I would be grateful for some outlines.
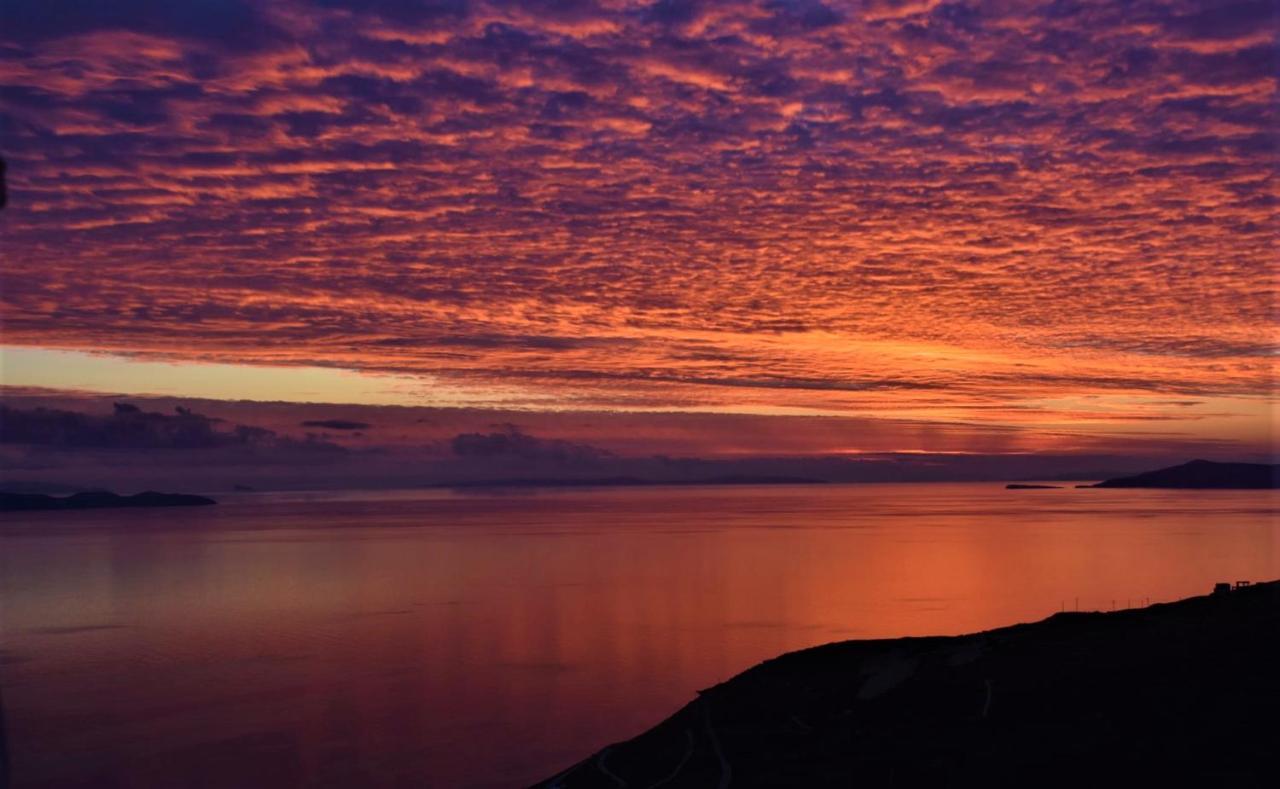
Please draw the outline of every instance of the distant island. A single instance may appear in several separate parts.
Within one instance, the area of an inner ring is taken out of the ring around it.
[[[609,747],[536,786],[563,789],[662,786],[666,789],[714,787],[977,786],[1269,786],[1275,775],[1275,744],[1280,737],[1275,707],[1280,687],[1280,581],[1234,588],[1224,582],[1213,595],[1111,613],[1058,613],[1042,621],[969,635],[842,642],[782,655],[700,693],[698,698],[646,733]]]
[[[105,491],[78,492],[64,498],[40,494],[0,492],[0,511],[28,511],[75,510],[109,508],[143,508],[189,506],[204,506],[216,504],[215,500],[199,495],[162,493],[151,491],[125,496]]]
[[[1011,483],[1006,485],[1006,489],[1013,490],[1047,489],[1061,489],[1062,486],[1053,485],[1037,484]]]
[[[1280,465],[1244,463],[1225,463],[1202,460],[1194,460],[1184,464],[1130,476],[1111,479],[1091,485],[1078,485],[1084,488],[1159,488],[1182,489],[1272,489],[1280,487]]]

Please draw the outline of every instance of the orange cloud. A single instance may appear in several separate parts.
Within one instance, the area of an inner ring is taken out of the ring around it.
[[[766,3],[739,6],[472,3],[435,8],[300,2],[128,14],[129,7],[55,19],[24,11],[6,31],[1,70],[12,203],[3,213],[5,343],[198,361],[329,366],[440,379],[537,408],[703,410],[891,416],[1043,429],[1036,446],[1075,445],[1072,431],[1111,436],[1117,423],[1154,435],[1169,420],[1192,436],[1268,441],[1253,404],[1274,401],[1276,243],[1274,17],[1244,4],[1205,18],[1194,2],[1096,3],[1052,13],[1036,3]],[[1214,419],[1195,419],[1158,401],[1189,398],[1230,402]]]

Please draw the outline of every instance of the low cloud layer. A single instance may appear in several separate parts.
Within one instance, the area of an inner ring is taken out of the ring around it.
[[[318,420],[305,420],[300,423],[302,427],[319,428],[332,430],[349,431],[361,431],[370,429],[373,426],[368,423],[350,420],[336,419],[320,419]]]
[[[542,462],[560,466],[585,466],[606,461],[614,457],[613,453],[585,444],[558,439],[543,439],[522,432],[518,426],[509,424],[495,426],[500,430],[487,433],[464,433],[456,435],[449,443],[454,455],[460,458],[507,459]]]
[[[64,450],[170,450],[245,447],[281,449],[305,449],[327,452],[342,452],[342,447],[310,437],[302,440],[280,435],[268,429],[240,424],[230,425],[178,405],[171,414],[145,411],[132,403],[116,402],[108,415],[40,407],[25,409],[0,405],[0,443],[25,445]]]
[[[1084,433],[1060,436],[1051,449],[1036,432],[1012,428],[996,430],[936,423],[885,423],[880,420],[732,415],[500,412],[481,410],[205,401],[141,400],[129,403],[77,394],[9,394],[0,410],[0,486],[50,490],[102,487],[130,490],[162,488],[208,492],[283,489],[409,488],[517,479],[568,480],[621,477],[653,481],[684,482],[741,477],[790,477],[831,481],[990,480],[1140,470],[1198,457],[1217,459],[1266,459],[1266,449],[1233,442],[1198,439],[1163,424],[1164,438],[1118,431],[1106,440]],[[378,431],[347,430],[316,435],[301,425],[332,420],[378,425]],[[1195,413],[1206,404],[1181,400],[1168,407]]]

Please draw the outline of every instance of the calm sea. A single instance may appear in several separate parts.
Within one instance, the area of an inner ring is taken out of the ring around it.
[[[1214,582],[1280,577],[1280,497],[1273,493],[1074,490],[1007,491],[995,484],[586,489],[519,493],[238,494],[211,508],[6,515],[0,529],[0,678],[14,787],[518,786],[554,772],[604,745],[650,727],[705,687],[781,652],[841,639],[960,633],[1044,617],[1063,608],[1109,609],[1206,593]]]

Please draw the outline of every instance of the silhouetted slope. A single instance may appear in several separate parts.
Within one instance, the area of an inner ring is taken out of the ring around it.
[[[1264,489],[1280,487],[1280,466],[1263,464],[1237,463],[1223,463],[1201,460],[1195,460],[1181,465],[1121,478],[1110,479],[1087,487],[1108,488],[1170,488],[1193,489]]]
[[[73,510],[107,508],[137,508],[211,505],[217,503],[213,499],[191,494],[169,494],[149,491],[129,496],[122,496],[109,492],[100,491],[78,493],[65,497],[56,497],[47,495],[0,492],[0,511]]]
[[[1276,747],[1280,740],[1280,582],[1215,595],[1113,613],[1066,613],[1038,622],[965,636],[843,642],[784,655],[699,694],[699,698],[647,733],[603,751],[539,786],[571,788],[628,786],[701,787],[1070,786],[1269,786],[1277,774]]]

